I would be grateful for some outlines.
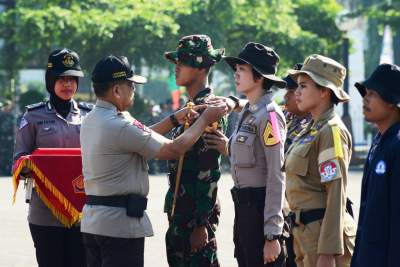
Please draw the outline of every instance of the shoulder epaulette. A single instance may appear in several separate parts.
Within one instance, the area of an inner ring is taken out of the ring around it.
[[[40,108],[45,106],[46,104],[46,102],[41,102],[37,103],[29,105],[26,106],[26,110],[28,111],[32,111],[32,110]]]
[[[94,105],[90,103],[84,102],[79,102],[78,105],[79,108],[84,110],[91,111],[94,107]]]

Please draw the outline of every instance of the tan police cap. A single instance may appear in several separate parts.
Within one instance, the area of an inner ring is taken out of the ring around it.
[[[332,90],[340,102],[345,102],[350,99],[349,95],[343,90],[343,85],[346,74],[346,68],[339,63],[332,59],[327,57],[316,54],[312,54],[305,61],[303,67],[299,70],[289,70],[289,74],[293,79],[297,79],[298,74],[307,74],[313,81],[321,86],[326,87]]]

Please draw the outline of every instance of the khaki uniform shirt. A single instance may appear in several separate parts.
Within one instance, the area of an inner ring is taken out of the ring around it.
[[[272,93],[267,93],[256,103],[252,105],[247,104],[240,114],[236,128],[230,139],[230,151],[231,171],[234,182],[235,188],[260,187],[266,187],[266,192],[264,214],[264,234],[271,234],[278,235],[282,233],[283,221],[283,216],[282,212],[285,188],[285,181],[283,172],[281,170],[284,160],[284,147],[286,132],[286,125],[283,113],[278,105],[271,101]],[[271,113],[276,115],[271,119]],[[275,123],[271,122],[275,119]]]
[[[317,254],[344,254],[344,245],[343,232],[347,230],[354,232],[355,223],[348,213],[346,215],[346,192],[348,168],[352,150],[352,142],[350,134],[345,126],[333,108],[323,114],[318,121],[310,123],[306,129],[296,138],[286,154],[285,167],[287,179],[287,185],[286,189],[289,206],[292,211],[300,211],[314,209],[325,208],[325,215],[322,221],[321,229],[319,236]]]
[[[149,190],[148,167],[146,160],[155,157],[163,146],[165,138],[151,130],[130,116],[129,112],[118,112],[115,106],[108,102],[98,100],[94,109],[83,122],[80,136],[81,142],[83,170],[85,190],[87,195],[105,196],[122,195],[133,193],[147,197]],[[152,227],[146,212],[142,218],[127,217],[125,208],[96,205],[84,205],[80,231],[88,233],[113,237],[126,238],[138,238],[153,235]]]
[[[57,113],[53,105],[49,101],[31,105],[27,107],[27,111],[22,117],[19,128],[16,135],[16,140],[14,152],[14,160],[16,160],[21,156],[31,154],[36,148],[76,148],[80,147],[79,135],[82,119],[90,111],[90,107],[86,105],[81,105],[73,101],[70,112],[65,119]],[[29,207],[28,220],[31,224],[45,226],[50,226],[65,227],[53,215],[51,211],[38,196],[35,190],[33,189]]]

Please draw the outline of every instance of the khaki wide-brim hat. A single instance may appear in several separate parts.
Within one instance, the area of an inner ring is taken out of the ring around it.
[[[305,61],[302,68],[299,70],[289,70],[289,74],[296,82],[298,75],[303,74],[307,75],[316,83],[321,86],[326,87],[332,90],[341,103],[350,100],[349,96],[343,89],[344,80],[346,76],[346,68],[342,65],[334,60],[330,58],[316,54],[312,54]]]

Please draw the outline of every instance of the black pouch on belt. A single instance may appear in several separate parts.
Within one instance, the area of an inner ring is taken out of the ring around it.
[[[126,208],[127,216],[132,217],[140,218],[143,217],[144,211],[147,207],[147,198],[144,197],[139,195],[133,194],[131,194],[127,196],[127,201]]]

